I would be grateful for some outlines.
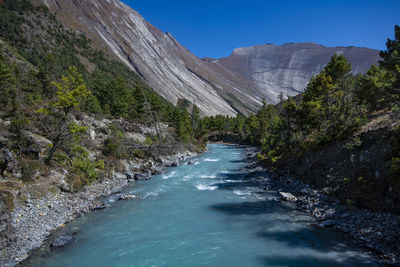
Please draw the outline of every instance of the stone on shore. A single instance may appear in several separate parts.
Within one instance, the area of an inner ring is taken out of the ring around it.
[[[147,173],[136,173],[134,177],[135,180],[148,180],[150,179],[150,175]]]
[[[61,236],[57,238],[51,243],[51,247],[62,247],[66,245],[71,242],[73,238],[71,237],[73,236]]]
[[[119,196],[119,200],[126,200],[139,199],[140,197],[141,196],[137,196],[132,194],[124,194]]]
[[[290,202],[294,202],[298,199],[295,196],[290,193],[286,192],[279,192],[280,195],[283,200]]]

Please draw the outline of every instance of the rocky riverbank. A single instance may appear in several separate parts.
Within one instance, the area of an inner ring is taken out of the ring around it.
[[[194,152],[184,152],[169,156],[160,157],[157,162],[152,160],[132,162],[127,162],[127,167],[125,173],[114,172],[107,178],[86,187],[78,193],[60,192],[53,194],[49,192],[46,196],[38,199],[31,198],[26,200],[24,204],[15,207],[11,215],[13,230],[13,239],[11,243],[0,251],[0,258],[1,266],[14,266],[28,257],[30,251],[40,247],[44,240],[55,230],[62,227],[67,223],[84,214],[94,210],[104,208],[104,204],[98,198],[109,195],[119,192],[130,183],[134,183],[136,180],[149,179],[149,174],[161,172],[166,167],[179,165],[179,162],[196,155]],[[57,172],[52,175],[60,175]]]
[[[275,191],[289,194],[277,195],[276,201],[291,201],[300,209],[312,215],[316,220],[315,227],[329,227],[341,232],[352,238],[356,245],[362,246],[370,250],[373,255],[377,257],[382,264],[395,266],[400,264],[400,216],[388,213],[374,212],[356,207],[350,203],[347,205],[340,204],[338,200],[328,196],[329,190],[328,186],[322,190],[318,190],[307,184],[301,182],[290,175],[279,175],[266,171],[268,170],[260,166],[255,157],[256,153],[253,149],[248,149],[248,159],[251,161],[247,167],[250,173],[258,173],[259,185],[265,191]]]

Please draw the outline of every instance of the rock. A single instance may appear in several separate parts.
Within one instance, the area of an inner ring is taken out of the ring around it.
[[[163,167],[161,166],[157,166],[157,165],[153,167],[152,170],[152,174],[161,174],[163,170]]]
[[[51,243],[51,247],[62,247],[66,245],[72,241],[73,240],[72,236],[61,236],[57,238]]]
[[[148,180],[150,179],[150,175],[147,173],[136,173],[134,177],[135,180]]]
[[[171,167],[178,167],[179,166],[179,162],[178,161],[174,161],[171,163]]]
[[[334,221],[332,220],[327,220],[323,222],[322,221],[322,225],[325,227],[332,227],[334,225]]]
[[[353,154],[351,154],[350,158],[350,162],[353,163],[355,163],[356,159],[356,156]]]
[[[134,179],[135,178],[135,174],[131,171],[129,170],[125,172],[126,176],[127,179],[130,180]]]
[[[126,200],[139,199],[140,197],[141,196],[137,196],[132,194],[124,194],[119,196],[119,200]]]
[[[294,202],[298,199],[290,193],[286,192],[279,192],[280,195],[283,200],[291,202]]]
[[[93,210],[99,210],[107,208],[105,207],[107,206],[103,203],[98,203],[97,205],[93,207]]]

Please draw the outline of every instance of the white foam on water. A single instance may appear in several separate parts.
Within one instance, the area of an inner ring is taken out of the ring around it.
[[[201,163],[199,161],[195,161],[193,164],[193,165],[197,165]]]
[[[222,170],[221,173],[226,174],[228,174],[230,172],[226,170]]]
[[[164,179],[168,179],[172,177],[176,174],[176,171],[173,171],[169,174],[163,174],[162,177]]]
[[[203,175],[199,176],[200,178],[205,179],[215,179],[216,177],[216,175],[212,175],[208,176],[206,175]]]
[[[158,196],[159,194],[159,192],[150,192],[146,194],[145,194],[143,198],[145,199],[146,198],[154,196]]]
[[[117,199],[114,195],[112,198],[111,196],[108,200],[109,203],[113,203],[116,202],[116,198]]]
[[[238,190],[234,190],[233,193],[240,196],[247,195],[251,195],[251,193],[247,192],[240,191]]]
[[[224,180],[225,182],[234,183],[242,182],[242,180],[230,180],[226,179],[228,180]]]
[[[203,191],[207,190],[212,191],[217,189],[217,186],[212,186],[201,184],[197,184],[196,187],[198,190]]]
[[[204,161],[209,162],[217,162],[221,159],[209,158],[205,158]]]
[[[190,179],[194,177],[194,175],[186,175],[182,178],[185,178],[182,180],[186,180],[185,181]]]

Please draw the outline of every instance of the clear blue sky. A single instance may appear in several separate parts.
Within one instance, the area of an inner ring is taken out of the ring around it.
[[[200,57],[206,56],[216,58],[227,56],[237,47],[249,46],[268,43],[279,44],[290,42],[314,42],[328,46],[360,46],[383,50],[388,37],[393,38],[394,24],[400,24],[400,0],[266,0],[154,0],[121,0],[136,10],[149,22],[164,32],[171,32],[176,39],[193,53]]]

